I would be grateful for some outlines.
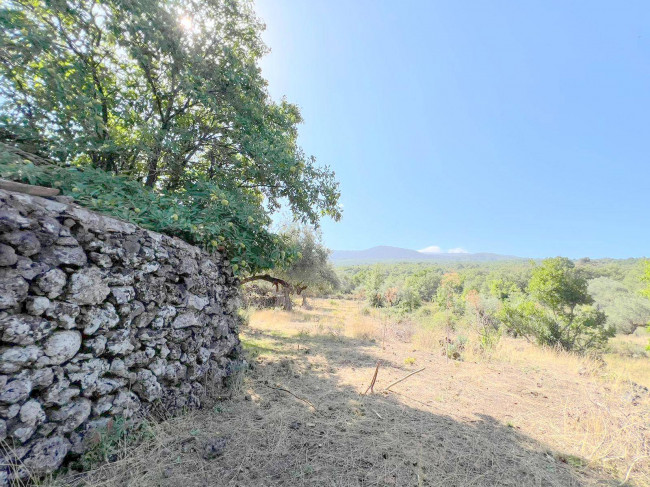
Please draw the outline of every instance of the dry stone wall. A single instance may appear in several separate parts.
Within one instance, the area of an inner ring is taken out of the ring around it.
[[[236,280],[228,263],[221,255],[208,255],[185,242],[89,211],[62,199],[48,199],[0,190],[0,438],[12,447],[12,453],[4,453],[2,464],[19,464],[17,475],[49,473],[57,469],[68,455],[81,454],[115,416],[130,418],[158,404],[169,410],[198,406],[206,386],[219,385],[238,366],[239,344],[237,329],[238,290]],[[0,485],[11,480],[11,469],[0,469]]]

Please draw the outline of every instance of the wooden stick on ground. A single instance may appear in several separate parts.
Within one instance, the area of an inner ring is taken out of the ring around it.
[[[310,406],[317,412],[318,412],[318,410],[315,405],[308,400],[304,398],[298,396],[291,391],[285,388],[277,386],[273,386],[266,384],[264,384],[268,387],[272,389],[279,390],[287,393],[291,395],[297,399],[304,402]]]
[[[424,367],[420,369],[410,373],[407,375],[392,383],[384,389],[384,392],[388,391],[391,387],[405,380],[413,375],[414,375],[424,370],[425,370],[426,367]]]
[[[380,361],[378,361],[376,367],[372,380],[369,386],[363,394],[364,395],[368,394],[369,389],[373,394],[374,392],[374,386],[378,375],[378,371],[380,366]]]

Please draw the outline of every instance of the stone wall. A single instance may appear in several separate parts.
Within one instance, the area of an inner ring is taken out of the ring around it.
[[[113,416],[131,417],[158,404],[168,410],[198,406],[206,385],[219,385],[238,364],[237,306],[238,300],[237,282],[227,261],[218,254],[210,256],[190,244],[67,203],[65,198],[47,199],[0,190],[0,437],[14,450],[1,461],[21,464],[34,475],[51,472],[60,466],[66,456],[80,454],[91,444],[98,428],[105,428]],[[0,470],[0,486],[12,473]]]

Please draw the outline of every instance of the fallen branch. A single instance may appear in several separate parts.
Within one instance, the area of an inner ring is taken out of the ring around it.
[[[649,457],[649,455],[646,455],[635,458],[628,468],[624,479],[619,485],[622,486],[626,484],[629,478],[633,468],[637,462],[644,459]]]
[[[427,367],[424,367],[420,369],[410,373],[407,375],[392,383],[384,389],[384,392],[387,392],[390,388],[399,383],[418,373],[423,371]]]
[[[367,394],[369,390],[373,393],[374,393],[374,386],[378,375],[378,371],[380,366],[380,361],[378,361],[376,367],[373,377],[370,384],[366,390],[363,394],[363,396]]]
[[[268,387],[272,389],[279,390],[287,393],[291,395],[297,399],[307,404],[313,408],[317,413],[319,411],[318,410],[315,405],[308,400],[304,398],[302,398],[298,396],[291,391],[285,388],[276,386],[272,386],[267,384],[264,384]]]
[[[27,194],[29,195],[46,197],[59,195],[60,191],[58,189],[20,183],[3,179],[0,179],[0,189]]]

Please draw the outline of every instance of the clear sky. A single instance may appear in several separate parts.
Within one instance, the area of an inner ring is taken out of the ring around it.
[[[323,222],[324,242],[333,249],[362,249],[381,244],[417,249],[434,246],[534,257],[556,256],[625,257],[650,255],[650,1],[482,0],[409,1],[369,0],[256,0],[256,11],[268,26],[264,37],[272,52],[261,64],[273,98],[285,97],[300,106],[305,120],[299,140],[304,150],[335,170],[342,188],[343,220]]]

